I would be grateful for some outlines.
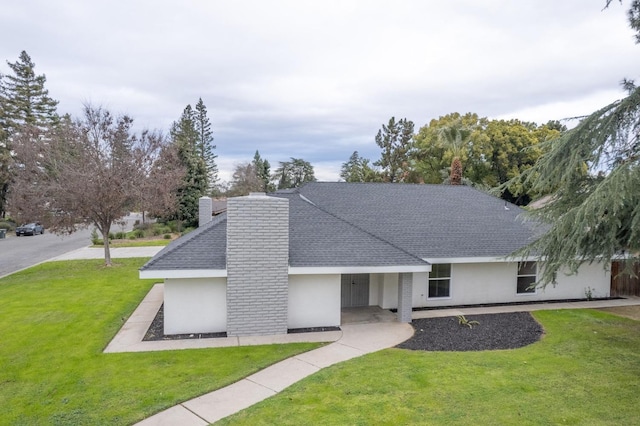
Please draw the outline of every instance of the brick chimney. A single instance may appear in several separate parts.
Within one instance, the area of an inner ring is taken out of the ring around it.
[[[289,217],[289,201],[283,198],[271,197],[263,193],[252,193],[247,197],[229,198],[227,207],[227,336],[287,334],[288,306]]]
[[[198,226],[200,227],[204,225],[212,220],[213,206],[212,201],[213,200],[209,197],[204,196],[199,198],[199,219]]]

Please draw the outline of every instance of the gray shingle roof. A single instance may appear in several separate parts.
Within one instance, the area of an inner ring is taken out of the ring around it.
[[[226,269],[226,214],[221,214],[208,223],[169,244],[142,267],[141,270],[182,270],[205,269]]]
[[[300,194],[333,214],[378,236],[382,239],[422,258],[483,257],[505,257],[523,246],[533,238],[533,224],[522,221],[523,209],[468,186],[359,183],[350,184],[340,183],[311,183],[299,189]]]
[[[290,267],[301,267],[424,265],[423,258],[500,257],[507,256],[527,243],[533,236],[532,226],[520,220],[523,210],[502,200],[469,187],[441,185],[319,183],[315,182],[297,189],[278,192],[272,195],[289,199],[290,215]],[[222,214],[206,225],[169,245],[148,262],[142,270],[226,269],[226,214]]]

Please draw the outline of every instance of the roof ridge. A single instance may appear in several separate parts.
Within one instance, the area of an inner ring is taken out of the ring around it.
[[[427,264],[429,263],[420,257],[396,245],[369,231],[364,229],[357,225],[327,210],[300,193],[298,193],[301,199],[317,209],[362,232],[406,254]]]

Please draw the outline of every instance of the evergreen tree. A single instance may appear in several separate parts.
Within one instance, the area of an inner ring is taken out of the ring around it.
[[[557,139],[547,142],[549,149],[530,170],[525,173],[525,177],[539,193],[552,195],[543,207],[532,212],[535,217],[549,226],[543,236],[528,246],[521,254],[541,256],[545,265],[541,279],[544,284],[553,282],[557,273],[566,269],[573,274],[585,262],[600,262],[607,268],[619,255],[640,261],[640,88],[628,80],[623,85],[628,91],[628,97],[612,103],[586,117],[574,128],[564,133]],[[628,16],[632,28],[637,31],[636,40],[640,44],[640,1],[632,1]]]
[[[195,115],[193,110],[190,105],[186,106],[179,121],[173,123],[170,133],[172,143],[176,145],[177,153],[179,160],[185,171],[182,184],[178,189],[179,211],[176,218],[184,222],[188,226],[197,226],[198,218],[199,198],[207,194],[208,190],[208,175],[205,160],[199,155],[198,148],[198,133],[195,124]]]
[[[35,75],[35,65],[28,54],[24,50],[15,63],[7,62],[12,73],[5,75],[0,75],[0,216],[5,217],[6,203],[13,174],[12,165],[14,161],[13,154],[18,147],[14,146],[16,142],[25,140],[18,136],[21,131],[35,138],[35,142],[42,142],[41,138],[47,130],[59,123],[59,118],[56,112],[57,101],[49,97],[48,90],[44,88],[46,79],[45,75]]]
[[[316,181],[313,167],[310,163],[302,159],[291,158],[290,161],[284,162],[280,162],[280,167],[276,169],[272,178],[278,182],[278,189],[295,188],[303,185],[304,183],[309,182]]]
[[[262,192],[273,192],[274,189],[272,184],[270,182],[271,178],[270,171],[270,164],[267,159],[262,159],[260,155],[258,150],[256,150],[252,164],[257,177],[262,183]]]
[[[341,168],[340,177],[346,181],[344,182],[370,182],[379,181],[382,179],[375,170],[369,166],[369,160],[360,156],[358,151],[354,151],[347,162],[343,163]]]
[[[10,169],[10,164],[12,160],[11,150],[10,149],[7,134],[1,126],[0,129],[0,217],[4,219],[6,208],[6,199],[11,178]]]
[[[56,110],[57,102],[50,97],[45,86],[46,78],[44,74],[40,75],[35,74],[35,65],[27,53],[22,51],[17,62],[13,63],[6,61],[13,74],[6,74],[0,82],[0,101],[3,105],[0,118],[2,127],[11,135],[22,125],[30,125],[44,129],[56,124],[59,120]]]
[[[404,118],[396,122],[395,117],[391,117],[387,125],[382,125],[375,138],[376,144],[382,149],[381,158],[373,164],[382,168],[383,179],[388,182],[405,182],[410,173],[409,152],[411,148],[411,142],[413,137],[414,123]]]
[[[213,143],[213,134],[210,121],[207,114],[207,109],[200,97],[195,107],[194,123],[197,134],[197,141],[196,146],[198,154],[206,164],[208,180],[208,189],[210,190],[214,187],[218,180],[218,169],[215,160],[217,157],[213,151],[217,148]]]

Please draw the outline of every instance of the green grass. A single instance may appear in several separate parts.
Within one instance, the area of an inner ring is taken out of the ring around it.
[[[450,352],[420,352],[397,349],[389,349],[330,367],[294,385],[278,395],[224,420],[221,424],[262,425],[294,425],[311,424],[334,425],[394,425],[398,424],[459,425],[510,424],[539,425],[562,424],[585,425],[640,425],[640,322],[590,310],[538,311],[535,316],[545,327],[546,335],[540,342],[517,350],[454,353]]]
[[[153,239],[151,240],[111,240],[109,247],[112,248],[135,247],[163,246],[167,245],[173,240],[165,239]],[[98,245],[92,245],[91,248],[103,248],[102,244]]]
[[[105,354],[101,352],[154,283],[137,279],[137,270],[146,259],[121,259],[111,268],[103,268],[101,260],[45,263],[0,280],[0,401],[2,425],[122,425],[129,424],[181,402],[236,381],[282,359],[319,346],[315,344],[299,344],[137,353]]]

